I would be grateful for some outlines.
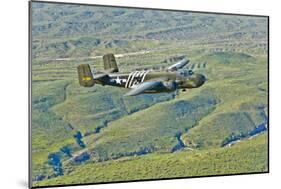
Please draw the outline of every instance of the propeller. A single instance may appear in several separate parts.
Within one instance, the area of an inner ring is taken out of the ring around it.
[[[191,70],[194,71],[192,70],[205,69],[207,66],[207,62],[200,62],[196,63],[190,64],[187,66],[185,67],[189,70]]]

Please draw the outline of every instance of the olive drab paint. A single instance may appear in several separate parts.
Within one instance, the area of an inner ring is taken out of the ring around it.
[[[107,54],[103,56],[104,72],[98,72],[93,75],[90,68],[89,64],[82,64],[78,66],[78,76],[80,85],[86,87],[91,87],[95,84],[107,85],[126,88],[130,88],[132,91],[126,94],[130,96],[133,95],[137,95],[143,93],[153,93],[172,92],[181,89],[197,88],[203,85],[206,80],[205,76],[201,74],[193,74],[193,72],[187,72],[183,74],[178,71],[188,64],[189,60],[185,58],[179,62],[169,67],[164,71],[156,71],[152,70],[140,71],[133,71],[129,73],[120,73],[117,65],[116,60],[113,54]]]

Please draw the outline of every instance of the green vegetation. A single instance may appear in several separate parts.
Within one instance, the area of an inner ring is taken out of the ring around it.
[[[32,31],[33,36],[32,47],[32,178],[34,186],[65,184],[108,182],[113,181],[149,179],[242,173],[267,171],[267,133],[266,128],[253,137],[251,133],[261,126],[267,126],[268,113],[267,46],[267,18],[161,11],[157,11],[70,5],[45,4],[33,2]],[[192,61],[186,66],[196,72],[205,74],[208,80],[201,88],[181,92],[176,96],[172,94],[148,94],[132,97],[123,97],[127,89],[96,85],[91,88],[79,87],[76,70],[77,65],[88,62],[94,70],[102,70],[102,55],[115,52],[120,71],[130,71],[138,69],[162,69],[173,63],[173,57],[187,55]]]
[[[195,176],[217,175],[226,174],[248,173],[257,172],[264,172],[268,171],[267,158],[267,135],[263,134],[255,138],[241,142],[231,147],[227,148],[214,149],[210,151],[206,150],[184,151],[171,154],[151,154],[146,156],[125,158],[123,159],[100,163],[94,163],[90,162],[78,168],[67,176],[63,176],[41,182],[35,182],[35,186],[74,184],[81,183],[91,183],[108,182],[132,180],[157,179],[162,178],[190,177]]]

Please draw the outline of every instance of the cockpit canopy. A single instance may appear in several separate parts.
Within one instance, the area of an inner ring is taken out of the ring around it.
[[[193,75],[195,73],[191,70],[185,69],[183,69],[177,72],[181,75],[181,76],[186,77]]]

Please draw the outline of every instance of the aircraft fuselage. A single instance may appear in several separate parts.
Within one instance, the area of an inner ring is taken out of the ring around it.
[[[161,79],[161,80],[165,81],[163,82],[168,84],[162,87],[160,85],[159,89],[156,89],[155,92],[165,92],[174,91],[175,89],[170,82],[177,81],[177,86],[176,88],[182,89],[195,88],[199,87],[204,84],[205,80],[205,76],[201,74],[193,74],[189,76],[183,76],[176,72],[162,71],[153,71],[150,70],[146,71],[136,71],[129,73],[110,73],[109,72],[108,77],[96,78],[94,74],[94,80],[96,84],[116,86],[119,87],[129,88],[133,88],[137,85],[143,82],[157,80]],[[154,92],[152,91],[146,91],[149,92]]]

